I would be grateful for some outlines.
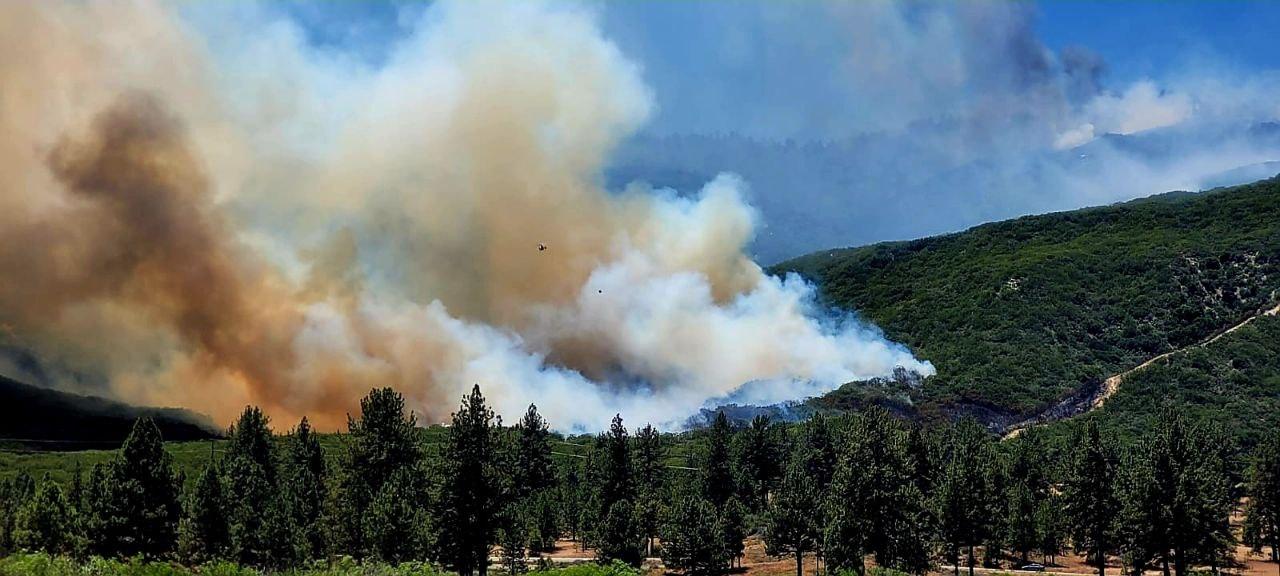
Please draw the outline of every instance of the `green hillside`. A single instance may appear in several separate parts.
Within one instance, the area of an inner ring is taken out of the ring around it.
[[[956,234],[849,249],[822,251],[779,264],[772,273],[797,272],[814,281],[827,304],[858,312],[937,367],[937,375],[928,379],[914,400],[914,408],[926,417],[973,414],[996,426],[1011,424],[1073,395],[1086,394],[1108,376],[1164,352],[1195,344],[1275,304],[1280,284],[1280,178],[1200,193],[1172,193],[1111,206],[1022,218],[984,225]]]
[[[47,446],[39,445],[16,449],[0,444],[0,483],[24,472],[37,480],[47,474],[55,481],[69,483],[77,467],[86,475],[95,464],[108,462],[119,453],[115,447],[99,449],[49,450]],[[174,468],[183,474],[187,483],[193,483],[206,465],[226,452],[228,440],[211,438],[203,441],[169,440],[164,445],[173,459]],[[698,454],[705,444],[706,430],[695,430],[667,436],[667,452],[664,464],[679,471],[696,465]],[[555,434],[553,445],[553,456],[557,463],[584,459],[591,449],[595,438],[591,434],[565,437]],[[338,433],[321,433],[318,437],[326,459],[331,465],[346,452],[347,435]],[[429,455],[435,457],[446,440],[448,427],[431,425],[420,428],[423,444]],[[279,424],[272,422],[275,434],[282,435],[288,433],[292,424]]]
[[[1254,446],[1268,433],[1280,426],[1280,317],[1266,316],[1204,347],[1196,347],[1154,364],[1129,376],[1115,395],[1097,412],[1088,417],[1098,419],[1101,426],[1113,429],[1120,438],[1135,438],[1153,427],[1161,407],[1176,406],[1180,412],[1195,420],[1220,422],[1246,448]],[[1060,434],[1068,432],[1068,428],[1079,425],[1083,418],[1051,426]]]
[[[94,465],[112,460],[120,451],[114,447],[110,448],[67,451],[47,451],[42,445],[29,449],[11,450],[0,445],[0,482],[24,472],[37,479],[47,474],[55,481],[69,482],[78,464],[83,474],[87,474]],[[187,483],[194,482],[203,468],[212,460],[220,458],[226,450],[227,440],[211,438],[203,441],[170,440],[165,442],[165,447],[173,459],[174,468],[185,476]],[[345,437],[339,434],[320,434],[319,439],[327,459],[331,460],[343,453]],[[441,443],[446,429],[438,425],[421,429],[424,443],[431,451]],[[280,435],[290,431],[287,424],[274,431]]]

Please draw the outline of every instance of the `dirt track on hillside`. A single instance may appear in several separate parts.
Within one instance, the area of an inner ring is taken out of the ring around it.
[[[1260,317],[1280,315],[1280,303],[1273,307],[1258,313],[1198,343],[1157,355],[1134,367],[1108,377],[1095,393],[1082,399],[1077,406],[1066,406],[1056,405],[1049,410],[1058,413],[1065,412],[1070,414],[1067,418],[1089,413],[1100,408],[1118,391],[1124,380],[1131,375],[1167,358],[1194,349],[1209,345],[1249,324]],[[1003,439],[1015,438],[1025,430],[1043,425],[1062,419],[1048,416],[1044,412],[1017,423],[1005,430]]]

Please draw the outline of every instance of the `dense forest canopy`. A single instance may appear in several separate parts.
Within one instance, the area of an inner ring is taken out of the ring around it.
[[[221,574],[239,566],[281,570],[338,562],[484,575],[492,565],[511,575],[541,566],[539,558],[566,543],[622,575],[648,561],[694,576],[725,575],[743,555],[746,538],[761,537],[769,555],[794,558],[797,576],[803,576],[805,558],[819,558],[828,571],[865,573],[868,565],[916,575],[947,566],[1019,567],[1037,558],[1047,563],[1070,548],[1095,561],[1100,576],[1111,559],[1119,559],[1133,573],[1165,566],[1178,576],[1235,563],[1238,541],[1274,555],[1280,542],[1280,435],[1273,428],[1247,453],[1215,422],[1164,409],[1138,438],[1122,439],[1087,419],[1067,444],[1053,447],[1037,429],[1002,443],[972,419],[929,429],[876,408],[834,419],[820,414],[802,424],[780,424],[762,416],[737,428],[721,413],[708,428],[678,435],[659,433],[650,426],[630,429],[619,416],[599,436],[568,438],[553,433],[534,405],[514,426],[502,426],[477,387],[463,399],[448,428],[421,429],[399,393],[387,388],[372,391],[337,442],[323,442],[305,419],[280,436],[260,409],[249,406],[196,471],[176,462],[153,421],[140,418],[122,448],[86,470],[78,464],[60,480],[47,473],[38,481],[24,469],[0,481],[0,553],[0,574],[44,563],[70,572],[83,559],[101,568],[121,559],[175,563]],[[1243,511],[1243,529],[1232,528],[1231,515]]]

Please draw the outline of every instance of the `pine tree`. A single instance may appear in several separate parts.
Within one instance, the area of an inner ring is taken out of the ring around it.
[[[782,471],[780,463],[785,460],[776,427],[771,425],[771,421],[767,416],[757,415],[748,427],[736,436],[738,466],[743,480],[743,488],[740,495],[741,501],[754,511],[762,509],[767,499],[767,495],[773,488]]]
[[[668,512],[662,527],[662,556],[664,564],[691,576],[716,576],[725,572],[730,556],[723,543],[721,526],[717,521],[716,511],[710,503],[696,494],[686,494]]]
[[[180,547],[183,557],[193,562],[202,562],[222,557],[229,545],[229,529],[226,514],[227,503],[223,496],[222,483],[219,472],[215,465],[210,464],[204,468],[186,502],[186,514],[183,520]]]
[[[325,466],[324,455],[318,439],[305,416],[288,437],[284,454],[286,483],[283,490],[289,501],[289,508],[293,516],[293,523],[302,533],[302,553],[305,558],[314,558],[323,550],[323,533],[321,529],[321,520],[325,499]]]
[[[381,486],[369,505],[363,518],[363,532],[369,555],[375,559],[394,564],[423,558],[430,545],[431,518],[426,509],[419,504],[425,500],[424,492],[427,488],[424,481],[424,472],[419,468],[403,467],[398,470]]]
[[[99,462],[91,468],[86,485],[84,508],[81,519],[87,545],[87,551],[100,556],[108,556],[112,555],[109,531],[113,524],[110,520],[111,508],[108,498],[111,481],[109,480],[111,464]]]
[[[1083,432],[1074,443],[1075,447],[1064,483],[1063,496],[1064,511],[1069,524],[1073,544],[1077,551],[1085,552],[1096,563],[1099,576],[1105,576],[1106,555],[1114,549],[1113,526],[1120,508],[1112,486],[1115,467],[1115,458],[1109,445],[1104,441],[1095,420],[1089,419]]]
[[[578,522],[581,528],[579,543],[582,550],[596,546],[604,519],[607,513],[607,506],[603,503],[604,479],[605,475],[603,463],[607,451],[605,435],[601,434],[595,437],[591,448],[582,462],[581,471],[580,509]]]
[[[734,475],[731,467],[730,452],[732,433],[728,420],[723,412],[719,412],[709,432],[707,453],[703,463],[702,490],[703,497],[717,508],[723,507],[735,491]]]
[[[872,522],[871,492],[873,488],[869,471],[872,457],[869,442],[854,431],[841,447],[826,496],[814,509],[824,511],[816,517],[823,519],[821,545],[828,569],[837,572],[845,571],[864,572],[864,557],[868,552]],[[805,470],[814,468],[819,455],[815,452],[808,451],[802,446],[798,455]]]
[[[666,481],[665,470],[662,463],[664,452],[661,436],[653,426],[648,425],[637,431],[635,443],[635,471],[634,475],[637,487],[637,515],[639,524],[646,541],[646,554],[651,556],[653,549],[653,542],[661,528],[661,520],[663,497]]]
[[[21,548],[44,551],[50,554],[70,554],[76,550],[77,535],[75,510],[69,503],[60,485],[53,481],[46,475],[39,485],[33,498],[21,506],[17,513],[15,524],[14,540],[16,545]]]
[[[288,550],[290,545],[277,541],[283,531],[276,525],[286,520],[273,516],[281,511],[275,508],[280,498],[274,446],[268,418],[258,407],[246,407],[236,422],[230,429],[226,455],[221,468],[224,476],[230,557],[243,564],[255,566],[277,566],[281,550]],[[272,525],[266,523],[270,518]]]
[[[386,482],[402,468],[416,466],[422,461],[423,453],[415,415],[406,411],[404,397],[391,388],[374,389],[360,401],[361,415],[359,419],[349,419],[348,425],[351,444],[351,468],[360,471],[372,495]]]
[[[1029,563],[1029,556],[1032,550],[1036,549],[1039,542],[1036,522],[1037,504],[1029,487],[1022,483],[1016,482],[1009,488],[1007,506],[1007,518],[1005,525],[1008,531],[1006,537],[1011,550],[1019,555],[1023,564]]]
[[[829,482],[833,475],[838,455],[833,431],[830,419],[819,412],[809,420],[801,425],[799,449],[805,451],[805,464],[808,474],[818,482]]]
[[[1120,507],[1115,523],[1115,536],[1117,547],[1130,571],[1136,574],[1149,568],[1154,560],[1162,556],[1168,528],[1166,497],[1159,490],[1151,460],[1152,448],[1149,441],[1144,440],[1125,455],[1118,470],[1115,488]]]
[[[941,482],[936,489],[935,497],[941,538],[945,545],[948,558],[955,563],[954,572],[959,574],[959,553],[966,552],[970,576],[974,570],[974,548],[983,542],[991,528],[991,504],[993,500],[989,477],[989,471],[995,456],[986,432],[975,422],[967,420],[951,429]]]
[[[563,526],[568,530],[571,539],[576,540],[581,536],[581,521],[583,509],[584,489],[579,470],[580,464],[575,460],[570,460],[562,469],[561,475],[563,479],[559,485],[560,494],[559,499]]]
[[[1037,547],[1044,557],[1045,564],[1051,566],[1056,564],[1056,558],[1063,550],[1065,543],[1065,530],[1060,497],[1052,495],[1042,500],[1037,510],[1036,518],[1038,541]]]
[[[498,516],[498,543],[501,548],[501,558],[509,576],[526,572],[525,554],[529,539],[529,521],[524,507],[521,500],[512,499],[507,502]]]
[[[912,425],[908,431],[906,442],[906,450],[908,462],[910,480],[915,484],[920,493],[928,495],[932,493],[934,478],[936,474],[929,438],[920,425]]]
[[[993,449],[993,456],[987,461],[984,473],[984,494],[986,498],[982,505],[987,517],[987,523],[984,528],[983,553],[983,566],[987,568],[999,568],[1007,543],[1005,537],[1010,530],[1008,526],[1007,506],[1003,499],[1009,495],[1009,472],[1007,462],[1001,458],[997,451]]]
[[[167,554],[174,549],[180,508],[176,483],[170,456],[164,449],[160,431],[148,417],[136,421],[119,454],[107,467],[98,469],[94,497],[99,503],[93,507],[91,543],[100,555],[126,557],[137,555],[154,558]]]
[[[1259,443],[1254,452],[1248,483],[1249,504],[1246,512],[1245,541],[1255,552],[1262,552],[1265,547],[1270,547],[1270,559],[1280,567],[1280,428],[1276,428]]]
[[[843,537],[825,538],[824,543],[832,545],[832,550],[824,552],[831,566],[861,570],[861,553],[873,553],[879,565],[901,569],[921,566],[920,556],[929,551],[906,541],[929,534],[928,505],[910,477],[911,465],[906,448],[906,433],[885,410],[871,410],[854,420],[847,438],[843,443],[830,486],[826,513],[832,526],[825,531],[831,535],[843,533]]]
[[[731,498],[724,508],[720,511],[718,526],[720,534],[720,540],[724,549],[725,555],[730,563],[738,559],[744,554],[745,548],[746,529],[745,525],[747,510],[736,498]]]
[[[894,524],[891,528],[891,548],[895,568],[909,574],[924,574],[933,569],[935,533],[936,527],[933,514],[927,496],[913,483],[908,483],[898,497],[903,510],[894,516]]]
[[[615,415],[609,430],[603,438],[604,457],[601,481],[601,507],[602,512],[612,509],[615,503],[625,500],[629,502],[635,497],[635,483],[632,476],[631,451],[627,430],[620,415]]]
[[[814,551],[821,536],[820,528],[815,521],[813,511],[820,505],[820,498],[817,490],[805,469],[802,456],[793,455],[783,479],[768,508],[765,535],[766,551],[772,555],[793,555],[796,561],[797,576],[803,576],[803,555]],[[842,540],[849,534],[841,533],[838,538]]]
[[[552,488],[546,488],[532,496],[529,500],[528,510],[530,526],[530,548],[537,552],[541,552],[553,550],[557,539],[562,533],[562,522],[559,507],[558,492]]]
[[[638,567],[643,559],[642,538],[638,524],[635,519],[634,506],[630,500],[622,499],[614,502],[604,516],[598,539],[598,557],[602,562],[617,561]]]
[[[356,506],[365,500],[357,494],[357,487],[363,486],[363,482],[355,478],[359,473],[350,467],[349,451],[344,451],[341,463],[333,467],[327,475],[322,512],[319,522],[324,551],[331,555],[361,555],[363,550],[363,523],[359,521],[365,513]]]
[[[1224,435],[1209,427],[1187,425],[1178,411],[1165,410],[1157,426],[1154,452],[1157,456],[1155,467],[1157,485],[1171,490],[1172,498],[1168,500],[1170,527],[1168,531],[1167,552],[1178,576],[1186,576],[1194,564],[1207,564],[1215,569],[1236,545],[1229,524],[1229,517],[1235,501],[1230,492],[1227,457],[1229,442]]]
[[[1038,547],[1039,537],[1036,519],[1041,503],[1049,494],[1049,486],[1044,463],[1044,449],[1038,433],[1034,430],[1029,430],[1008,443],[1010,449],[1007,469],[1005,493],[1004,539],[1012,551],[1019,555],[1023,564],[1029,562],[1030,552]]]
[[[66,496],[69,504],[76,510],[77,514],[83,512],[85,492],[84,491],[84,479],[81,461],[78,458],[75,462],[72,474],[71,484]]]
[[[831,521],[831,515],[834,509],[829,503],[829,494],[838,457],[835,439],[829,419],[819,413],[800,426],[798,444],[791,449],[801,455],[806,473],[813,479],[819,495],[819,504],[812,513],[820,532],[824,534]],[[824,535],[818,539],[816,553],[826,561],[826,539]]]
[[[255,562],[273,570],[279,570],[296,565],[304,558],[305,540],[303,533],[297,527],[293,512],[289,507],[289,502],[284,499],[278,499],[270,502],[262,512],[263,517],[257,532],[261,539],[254,551]]]
[[[848,444],[861,443],[866,454],[865,465],[858,472],[867,477],[869,490],[860,496],[864,500],[859,503],[869,523],[867,537],[868,551],[874,553],[878,564],[898,568],[898,559],[895,555],[895,543],[903,537],[894,530],[906,525],[904,514],[911,513],[913,502],[907,489],[911,486],[905,448],[905,435],[886,410],[874,408],[858,419]]]
[[[368,530],[371,525],[366,521],[369,508],[391,478],[403,470],[417,471],[422,476],[425,462],[421,439],[414,415],[406,410],[403,396],[391,388],[372,389],[360,402],[359,418],[348,417],[347,450],[341,456],[323,503],[321,535],[330,551],[366,555],[375,554]],[[315,465],[315,451],[309,448],[301,450],[299,458],[307,463],[312,475],[324,469]],[[427,508],[426,491],[414,489],[407,492],[417,498],[408,505]],[[408,549],[425,550],[426,543],[420,541],[405,545]],[[301,490],[310,493],[305,483]]]
[[[267,483],[274,486],[277,474],[273,440],[268,418],[259,407],[247,406],[228,432],[227,458],[246,458],[256,464],[262,472]]]
[[[1206,423],[1197,427],[1192,437],[1193,451],[1199,455],[1194,481],[1197,487],[1198,504],[1195,515],[1201,537],[1197,540],[1196,561],[1208,564],[1214,574],[1218,573],[1223,564],[1232,561],[1237,543],[1236,534],[1231,525],[1231,518],[1241,495],[1236,488],[1240,483],[1241,478],[1234,466],[1236,451],[1235,443],[1218,423]]]
[[[494,426],[494,412],[487,407],[478,385],[462,401],[458,411],[453,414],[444,456],[445,472],[439,500],[440,546],[444,563],[463,576],[477,573],[483,576],[487,571],[489,550],[494,541],[497,516],[501,509],[500,478],[495,467],[498,457]]]
[[[516,425],[517,440],[516,455],[513,469],[515,492],[516,498],[523,498],[552,486],[555,480],[551,457],[551,438],[547,422],[540,416],[535,405],[531,404],[526,413]]]
[[[35,493],[35,482],[25,471],[21,471],[13,478],[0,484],[0,517],[0,552],[7,553],[15,549],[14,534],[17,518],[17,514],[23,504],[31,500]]]

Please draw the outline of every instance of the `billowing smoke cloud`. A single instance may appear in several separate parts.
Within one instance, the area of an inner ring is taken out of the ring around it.
[[[1223,183],[1222,172],[1280,159],[1280,109],[1274,96],[1280,84],[1276,70],[1244,69],[1209,53],[1168,54],[1168,70],[1155,78],[1113,78],[1103,58],[1086,47],[1051,48],[1040,38],[1039,6],[1029,2],[744,2],[612,3],[604,7],[605,30],[644,64],[660,109],[653,122],[615,157],[610,170],[621,182],[641,177],[660,185],[684,185],[728,168],[747,178],[767,224],[751,248],[766,263],[825,248],[951,232],[991,220],[1113,202],[1178,189],[1196,190]],[[1115,7],[1120,16],[1135,10],[1128,5]]]
[[[376,63],[309,48],[297,28],[251,4],[220,7],[195,19],[203,26],[227,26],[209,46],[185,19],[151,3],[87,3],[0,6],[0,278],[0,316],[6,345],[31,350],[65,374],[102,373],[118,395],[134,401],[185,405],[225,421],[248,402],[287,420],[305,414],[332,428],[370,386],[396,386],[427,421],[444,421],[465,389],[478,382],[503,413],[516,414],[533,401],[561,428],[599,428],[615,410],[642,421],[679,422],[709,401],[726,398],[767,403],[818,393],[848,381],[886,374],[898,365],[928,374],[933,368],[853,319],[832,318],[816,306],[812,288],[797,278],[770,278],[744,253],[760,222],[740,178],[725,173],[686,196],[639,185],[609,193],[601,173],[614,147],[648,120],[654,104],[638,68],[602,36],[592,15],[574,7],[445,3],[427,9],[385,59]]]

